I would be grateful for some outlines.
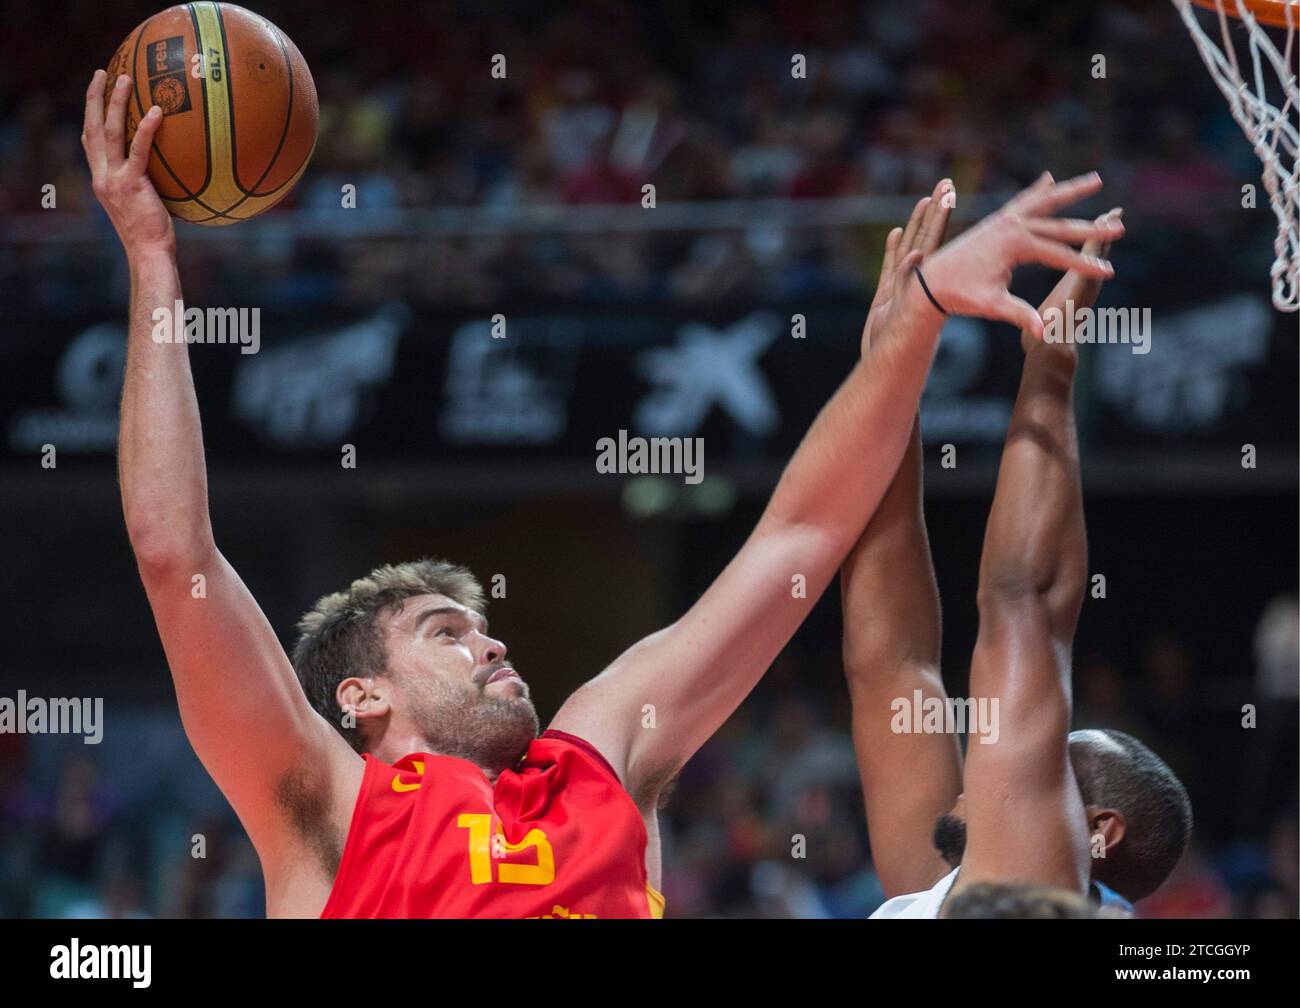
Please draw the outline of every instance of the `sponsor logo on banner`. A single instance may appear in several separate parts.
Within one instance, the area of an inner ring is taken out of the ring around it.
[[[1250,392],[1243,369],[1266,361],[1274,314],[1268,301],[1252,295],[1240,295],[1175,313],[1155,315],[1159,338],[1152,337],[1152,353],[1138,357],[1127,354],[1098,354],[1095,359],[1098,394],[1133,426],[1165,434],[1188,434],[1210,429],[1221,421],[1229,407],[1247,401]]]
[[[740,427],[755,438],[769,435],[779,427],[780,416],[769,384],[757,362],[782,330],[781,318],[772,312],[756,312],[720,330],[695,321],[679,327],[675,346],[646,349],[635,360],[642,374],[655,388],[636,405],[634,420],[637,431],[654,434],[689,434],[699,429],[715,405]]]
[[[53,384],[64,407],[35,409],[18,414],[9,425],[9,446],[16,452],[39,451],[46,443],[58,445],[63,450],[92,452],[112,450],[116,442],[118,429],[118,404],[123,382],[126,356],[126,326],[116,322],[95,325],[78,334],[63,351],[56,368]]]
[[[548,444],[560,440],[567,428],[567,402],[572,390],[582,331],[579,321],[563,318],[510,320],[507,339],[494,339],[490,320],[471,320],[457,327],[452,337],[444,384],[444,402],[439,423],[441,435],[452,444]]]
[[[266,439],[283,447],[312,447],[336,444],[361,423],[367,392],[391,380],[398,341],[410,322],[411,310],[403,303],[388,303],[363,321],[296,340],[291,346],[263,349],[260,355],[241,358],[232,393],[233,413]]]

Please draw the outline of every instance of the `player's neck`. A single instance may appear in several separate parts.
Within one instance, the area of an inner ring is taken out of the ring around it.
[[[415,733],[403,736],[399,739],[386,737],[370,751],[371,755],[385,763],[392,765],[409,756],[421,754],[434,755],[464,760],[476,766],[485,776],[489,783],[494,784],[501,773],[509,767],[489,766],[462,752],[447,752]]]

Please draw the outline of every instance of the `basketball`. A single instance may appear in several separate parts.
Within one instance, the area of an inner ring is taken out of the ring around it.
[[[309,67],[293,42],[273,24],[249,10],[229,3],[197,2],[170,7],[147,19],[130,33],[107,65],[109,96],[115,79],[124,72],[132,77],[125,134],[128,146],[143,115],[156,103],[164,115],[150,155],[149,175],[170,214],[183,220],[211,226],[227,225],[254,217],[283,199],[302,175],[316,143],[319,114],[317,95]]]

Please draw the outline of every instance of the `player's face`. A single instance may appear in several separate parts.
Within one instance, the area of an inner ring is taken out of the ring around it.
[[[442,595],[430,594],[409,599],[389,623],[387,649],[390,670],[400,679],[436,677],[452,687],[472,688],[484,696],[509,697],[528,696],[527,686],[506,658],[507,648],[502,642],[489,636],[487,624],[483,616]]]
[[[444,596],[435,594],[411,598],[387,621],[386,638],[389,677],[393,685],[393,711],[410,720],[436,751],[460,755],[488,764],[510,765],[536,735],[538,723],[526,684],[506,659],[506,645],[488,635],[486,621],[481,615]]]
[[[937,819],[932,836],[933,845],[950,867],[955,868],[959,866],[962,860],[967,840],[967,830],[965,816],[965,797],[963,792],[958,798],[952,810]],[[1091,831],[1091,820],[1096,808],[1088,807],[1084,812]]]

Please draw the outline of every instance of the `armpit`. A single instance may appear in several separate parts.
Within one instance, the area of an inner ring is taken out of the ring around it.
[[[287,816],[289,822],[331,877],[338,871],[343,851],[343,838],[330,818],[330,790],[327,777],[319,768],[299,767],[284,774],[279,781],[276,792],[278,803]]]

